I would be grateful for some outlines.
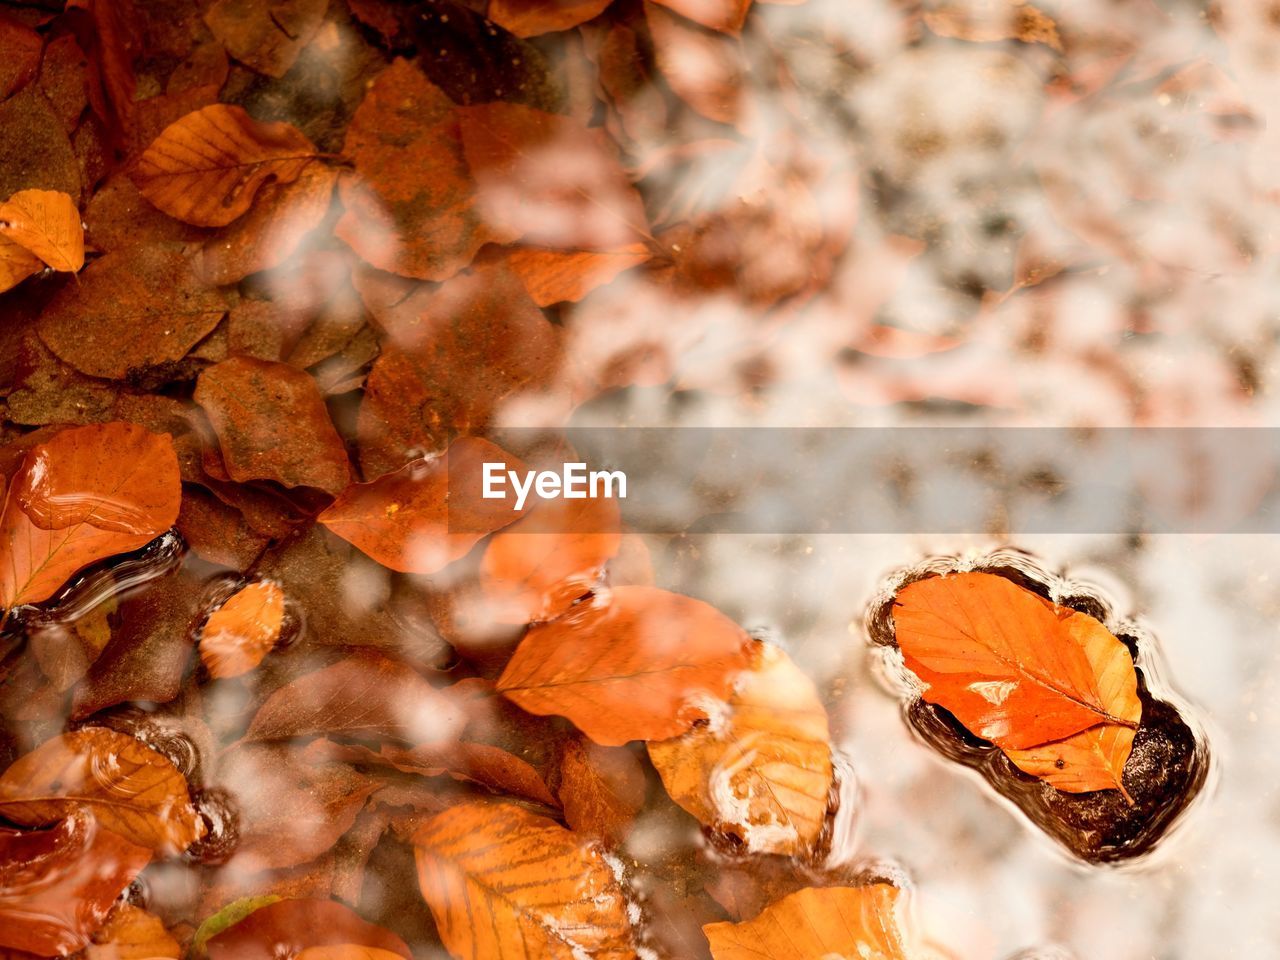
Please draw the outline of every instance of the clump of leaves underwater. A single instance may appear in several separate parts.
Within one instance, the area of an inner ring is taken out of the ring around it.
[[[1274,903],[1280,883],[1276,538],[1205,533],[1019,532],[1010,519],[1054,490],[1060,473],[1000,446],[958,459],[982,518],[972,533],[731,530],[729,502],[764,473],[670,482],[663,524],[638,526],[623,500],[479,497],[484,463],[530,468],[574,459],[572,427],[1057,427],[1054,457],[1087,461],[1093,427],[1270,426],[1275,362],[1277,20],[1268,4],[1171,0],[546,0],[0,0],[0,956],[223,960],[913,958],[1125,960],[1280,956]],[[1189,452],[1173,469],[1147,471],[1147,492],[1232,528],[1276,465]],[[871,482],[937,507],[929,468],[881,476],[814,458],[767,475],[823,505]],[[632,477],[651,498],[662,476]]]

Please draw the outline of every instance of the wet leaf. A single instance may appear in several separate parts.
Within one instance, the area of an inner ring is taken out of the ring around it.
[[[503,499],[482,499],[482,465],[486,462],[506,462],[507,469],[524,471],[524,464],[492,443],[478,438],[461,438],[442,456],[418,461],[370,483],[350,485],[317,520],[375,560],[394,570],[424,574],[436,572],[468,553],[483,536],[518,519],[524,511],[514,510],[514,497],[508,485]]]
[[[907,960],[909,955],[896,913],[899,890],[885,883],[865,887],[832,887],[803,889],[770,905],[755,919],[741,923],[714,923],[704,927],[715,960],[824,960],[834,957],[857,957],[872,960]]]
[[[208,940],[217,935],[261,908],[280,901],[282,897],[271,894],[257,897],[247,897],[233,902],[224,907],[215,914],[202,921],[196,930],[191,945],[192,952],[196,957],[205,955]]]
[[[297,960],[394,960],[401,955],[382,949],[355,944],[336,945],[307,948],[297,955]]]
[[[372,653],[353,657],[303,676],[274,692],[258,711],[245,735],[245,741],[280,740],[320,733],[334,733],[375,740],[390,738],[421,744],[452,740],[462,728],[462,715],[453,704],[409,666]]]
[[[507,255],[506,263],[525,286],[535,303],[542,307],[564,302],[577,302],[597,287],[607,285],[624,272],[649,260],[652,256],[645,244],[635,243],[610,251],[561,251],[530,247],[519,247]]]
[[[190,485],[184,487],[181,509],[176,524],[177,529],[194,554],[204,560],[240,571],[247,569],[262,553],[270,539],[253,530],[239,511],[227,505],[198,486]]]
[[[24,247],[0,234],[0,293],[10,289],[25,279],[41,271],[44,267],[42,261]]]
[[[351,479],[345,446],[333,425],[321,395],[310,375],[288,364],[245,357],[232,357],[203,371],[193,396],[209,417],[217,436],[227,474],[235,481],[272,480],[287,488],[311,486],[333,494],[340,493]]]
[[[28,629],[28,639],[32,654],[38,662],[42,672],[59,691],[65,691],[82,678],[110,641],[111,634],[110,619],[117,609],[115,597],[109,597],[88,611],[71,619],[58,618],[31,624]]]
[[[646,0],[644,5],[658,66],[670,86],[682,100],[704,117],[725,124],[736,125],[742,122],[746,107],[744,92],[748,64],[738,38],[706,30],[676,15],[651,0]]]
[[[486,547],[480,566],[480,581],[498,621],[517,623],[550,620],[562,613],[597,584],[607,561],[618,551],[621,542],[620,515],[616,499],[588,498],[580,500],[557,499],[537,502],[528,514],[493,536]]]
[[[559,960],[588,956],[602,960],[632,960],[635,950],[621,885],[597,847],[551,821],[506,803],[473,801],[460,804],[426,821],[413,835],[420,886],[446,948],[460,960],[508,960],[532,955]]]
[[[227,310],[223,295],[207,287],[197,276],[191,262],[177,250],[159,245],[108,253],[85,268],[78,283],[67,284],[51,302],[40,319],[40,338],[58,357],[89,376],[118,379],[143,370],[183,359],[191,348],[212,331]],[[93,324],[85,324],[84,317],[94,317]]]
[[[437,281],[447,279],[469,264],[481,246],[488,242],[508,242],[516,236],[492,229],[483,222],[476,209],[475,186],[464,159],[456,108],[446,95],[406,60],[398,59],[374,80],[348,128],[344,151],[354,164],[356,177],[343,180],[340,191],[346,212],[334,231],[367,262],[380,269],[405,276]]]
[[[242,675],[258,665],[275,644],[279,637],[284,615],[284,592],[271,581],[258,581],[242,588],[210,615],[202,630],[199,645],[201,660],[213,678],[224,678]]]
[[[95,933],[84,955],[85,960],[178,960],[182,955],[181,945],[167,930],[159,918],[136,906],[120,902],[112,912],[105,925]]]
[[[29,827],[50,824],[81,808],[90,810],[103,826],[135,843],[163,852],[181,852],[203,835],[204,828],[189,797],[187,782],[170,761],[134,738],[106,728],[87,727],[51,739],[10,766],[0,777],[0,816]]]
[[[600,130],[588,128],[575,119],[517,104],[497,102],[458,109],[464,155],[477,184],[477,210],[494,232],[535,245],[562,249],[610,251],[642,240],[648,236],[647,221],[640,198],[621,167],[616,149]]]
[[[695,599],[649,587],[620,587],[575,608],[572,614],[530,628],[497,683],[498,689],[522,708],[536,714],[565,715],[590,738],[601,745],[621,745],[633,740],[666,739],[683,733],[720,709],[739,673],[750,665],[751,640],[744,631],[713,607]]]
[[[962,0],[962,2],[945,2],[931,5],[923,13],[924,21],[932,31],[940,36],[975,42],[989,42],[1014,39],[1027,43],[1043,43],[1059,51],[1063,49],[1055,21],[1036,7],[1021,0]]]
[[[321,27],[328,4],[325,0],[274,0],[268,3],[261,3],[254,0],[218,0],[208,10],[204,18],[213,34],[236,59],[257,71],[273,77],[284,76]]]
[[[1036,772],[1051,773],[1063,789],[1110,779],[1109,786],[1120,789],[1120,777],[1141,713],[1134,665],[1127,648],[1094,619],[1052,603],[1002,577],[984,573],[965,573],[916,581],[899,591],[894,608],[895,635],[908,667],[926,685],[923,698],[946,708],[976,735],[991,741]],[[1096,731],[1066,747],[1028,751],[1087,732]],[[1128,737],[1103,731],[1103,725],[1126,728]],[[1065,767],[1068,762],[1084,762],[1082,771]]]
[[[90,935],[102,925],[118,896],[151,859],[152,852],[103,827],[89,812],[80,809],[47,830],[17,831],[0,827],[0,946],[44,956],[69,954],[88,946]]]
[[[31,189],[55,190],[79,197],[82,188],[80,168],[75,152],[61,123],[46,99],[36,86],[30,85],[0,102],[0,128],[6,132],[0,140],[0,197],[8,197],[21,190]]]
[[[582,737],[565,739],[561,757],[559,795],[567,825],[576,832],[601,838],[612,844],[621,843],[626,837],[645,800],[647,785],[643,766],[631,751],[620,747],[602,747]]]
[[[412,960],[408,947],[395,935],[362,919],[348,907],[334,901],[311,899],[284,899],[261,907],[208,940],[207,945],[209,960],[276,960],[281,956],[295,957],[308,948],[358,944],[384,951]]]
[[[59,191],[25,190],[13,195],[0,206],[0,235],[30,251],[54,270],[73,272],[79,271],[84,266],[84,234],[80,214],[72,197]]]
[[[753,0],[653,0],[658,3],[705,27],[727,33],[736,34],[742,29]]]
[[[39,73],[43,43],[39,34],[28,27],[5,16],[0,16],[0,101],[4,100],[31,81]]]
[[[267,182],[291,183],[318,154],[312,142],[288,123],[259,123],[240,107],[218,103],[188,114],[166,128],[138,160],[130,176],[142,194],[158,208],[176,219],[198,226],[225,226],[249,211],[260,188]]]
[[[378,323],[390,336],[369,375],[358,421],[361,463],[367,477],[393,471],[418,455],[441,451],[457,436],[483,432],[506,400],[548,384],[555,375],[562,351],[561,333],[532,302],[519,280],[501,264],[480,265],[438,287],[421,285],[405,291],[385,282],[384,278],[357,275],[357,288]]]
[[[490,20],[521,38],[570,29],[596,17],[608,7],[613,0],[526,0],[494,0],[489,4],[487,15]]]
[[[23,484],[18,491],[18,503],[30,519],[42,529],[56,530],[86,523],[102,530],[153,538],[173,525],[180,507],[180,478],[178,464],[171,438],[131,423],[113,422],[61,431],[28,453]]]
[[[823,829],[833,777],[827,714],[810,679],[778,648],[761,643],[753,669],[742,674],[724,713],[677,739],[648,743],[649,755],[672,798],[707,826],[739,837],[749,852],[796,856],[812,851]]]

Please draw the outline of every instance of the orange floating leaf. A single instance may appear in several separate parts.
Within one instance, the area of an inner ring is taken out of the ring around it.
[[[501,499],[482,499],[482,469],[485,462],[503,462],[508,470],[524,471],[524,464],[489,441],[477,438],[460,438],[443,455],[414,462],[371,483],[351,484],[317,520],[379,563],[397,571],[427,574],[437,572],[469,551],[483,536],[520,518],[524,511],[514,509],[514,494],[509,493]]]
[[[973,733],[996,744],[1018,765],[1064,790],[1122,789],[1121,776],[1141,714],[1134,663],[1127,648],[1094,618],[1049,602],[1003,577],[973,572],[918,580],[899,591],[894,608],[895,635],[907,666],[925,685],[923,699],[946,708]]]
[[[141,193],[159,209],[177,219],[198,226],[225,226],[248,212],[259,189],[267,182],[291,183],[318,154],[313,144],[298,129],[284,122],[260,123],[237,105],[215,104],[190,113],[168,126],[140,157],[130,176]]]
[[[182,955],[181,945],[166,929],[162,921],[154,915],[134,905],[122,902],[117,905],[102,928],[97,931],[85,951],[84,960],[178,960]]]
[[[791,856],[812,850],[823,829],[833,777],[827,714],[810,679],[777,647],[761,644],[754,669],[742,674],[724,715],[675,739],[648,743],[648,752],[672,799],[707,826],[739,837],[750,851]]]
[[[554,960],[572,960],[588,956],[598,960],[635,960],[635,947],[621,884],[598,848],[552,821],[506,803],[469,800],[427,820],[412,836],[421,892],[433,914],[441,939],[450,953],[462,960],[513,960],[533,956]]]
[[[722,707],[738,674],[750,665],[752,641],[744,631],[712,606],[692,598],[649,587],[630,586],[614,589],[552,622],[531,626],[499,680],[497,688],[522,708],[532,713],[565,715],[592,740],[603,745],[621,745],[633,740],[665,739],[685,733],[698,719],[706,718]]]
[[[52,823],[81,808],[89,809],[103,826],[135,843],[163,852],[181,852],[204,834],[204,826],[190,799],[186,780],[169,760],[127,735],[102,727],[87,727],[50,739],[32,752],[18,759],[0,777],[0,815],[15,823],[34,827]]]
[[[71,196],[58,191],[32,189],[16,193],[0,206],[0,236],[20,245],[56,271],[77,272],[84,266],[84,232],[79,212]]]
[[[116,899],[151,859],[152,852],[103,827],[87,810],[78,810],[45,831],[18,831],[0,827],[0,947],[42,955],[67,955],[88,946],[90,935],[101,926]]]
[[[284,607],[284,592],[276,585],[268,581],[259,581],[243,588],[231,597],[209,617],[203,628],[199,643],[201,660],[213,678],[224,678],[242,675],[257,666],[276,643],[283,623]]]
[[[869,960],[907,960],[909,956],[896,912],[899,890],[887,884],[875,884],[867,887],[832,887],[803,889],[770,905],[755,919],[740,923],[714,923],[703,926],[714,960],[827,960],[832,957],[865,958]]]
[[[25,279],[41,271],[44,266],[41,260],[24,247],[0,234],[0,293],[9,290]]]

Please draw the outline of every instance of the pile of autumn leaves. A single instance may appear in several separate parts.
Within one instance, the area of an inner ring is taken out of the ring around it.
[[[570,828],[511,799],[447,791],[405,821],[424,897],[446,948],[466,960],[520,955],[634,957],[638,934],[620,864],[608,854],[644,802],[643,779],[624,743],[643,741],[669,795],[714,834],[732,839],[745,853],[819,857],[834,784],[827,715],[813,684],[778,648],[753,641],[737,625],[701,601],[644,585],[600,586],[600,576],[620,544],[617,533],[576,530],[559,500],[519,510],[479,496],[481,463],[496,458],[520,462],[483,439],[470,438],[370,483],[351,483],[318,518],[319,522],[392,570],[439,573],[484,542],[484,590],[498,608],[531,622],[493,687],[477,679],[436,691],[410,665],[383,657],[352,657],[288,682],[263,701],[234,751],[325,734],[383,741],[380,752],[321,738],[300,750],[303,764],[364,761],[430,777],[445,773],[559,812]],[[1128,650],[1094,619],[1048,602],[998,576],[966,573],[917,581],[900,590],[895,613],[899,646],[926,699],[946,707],[976,734],[997,744],[1018,766],[1061,791],[1118,790],[1141,711]],[[43,956],[145,943],[146,956],[178,956],[178,944],[154,915],[116,899],[153,857],[179,854],[208,829],[174,763],[125,733],[92,724],[48,740],[0,775],[0,817],[28,829],[0,832],[0,945]],[[0,519],[0,601],[7,610],[48,599],[87,565],[141,546],[173,525],[182,492],[171,438],[123,422],[63,430],[29,448],[9,482]],[[753,919],[705,927],[716,959],[817,960],[825,955],[923,957],[906,946],[895,911],[897,890],[876,885],[805,888],[776,901]],[[405,944],[334,903],[269,898],[234,904],[206,921],[196,938],[212,959],[240,957],[258,923],[314,960],[409,957]],[[567,717],[592,744],[565,754],[559,802],[522,760],[453,741],[461,703],[492,688],[530,714]],[[207,616],[199,632],[200,657],[212,678],[240,676],[261,664],[279,640],[286,599],[278,583],[246,582]],[[244,844],[330,844],[375,788],[363,784],[348,817],[307,838],[282,823],[242,825]],[[319,909],[333,915],[322,933],[296,923]],[[405,713],[430,716],[430,734],[406,726]],[[587,500],[571,510],[612,509]],[[408,736],[419,744],[408,750],[392,745]]]

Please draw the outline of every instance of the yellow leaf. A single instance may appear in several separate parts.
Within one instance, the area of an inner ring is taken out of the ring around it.
[[[59,191],[31,189],[13,194],[0,208],[0,235],[23,247],[56,271],[78,272],[84,265],[84,233],[80,214],[73,199],[67,194]]]

